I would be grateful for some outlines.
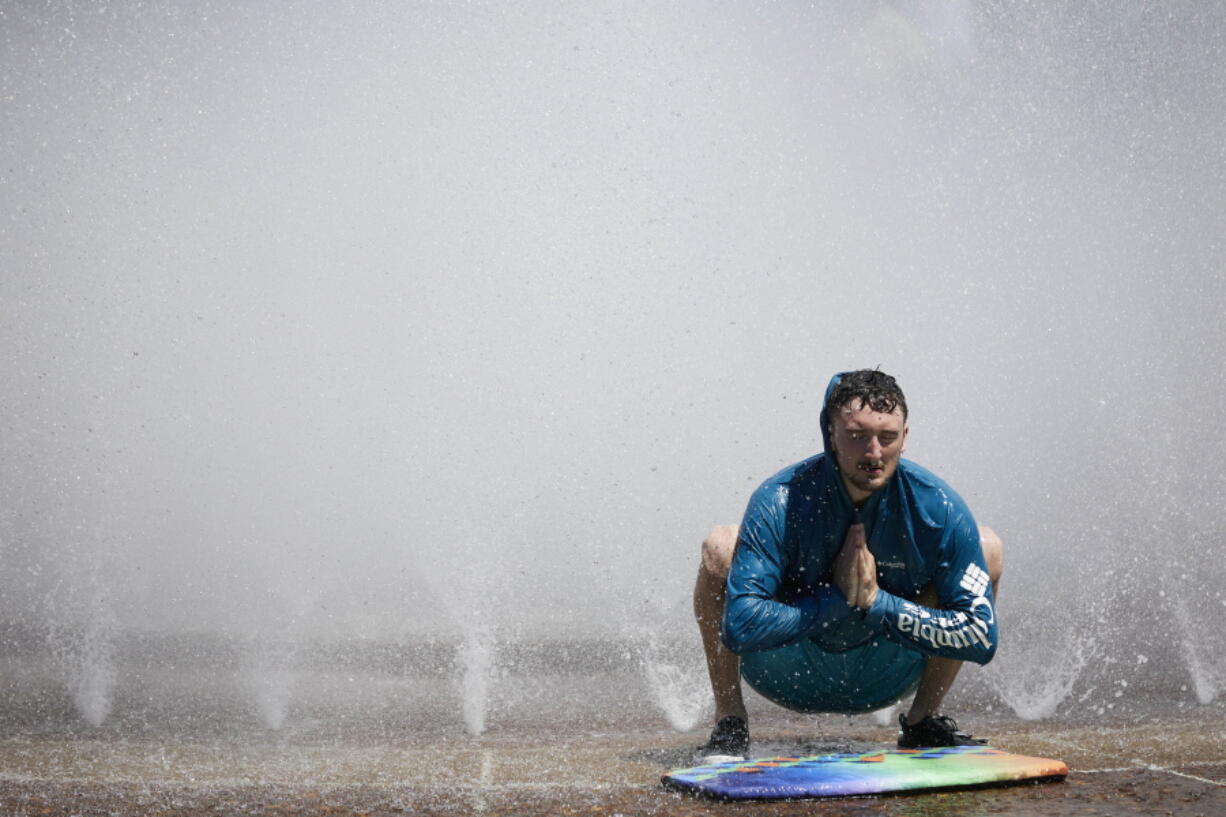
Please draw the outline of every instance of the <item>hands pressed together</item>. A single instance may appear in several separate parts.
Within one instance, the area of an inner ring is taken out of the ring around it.
[[[843,546],[833,562],[833,578],[836,585],[844,595],[850,606],[866,611],[872,606],[878,590],[875,558],[868,548],[863,524],[858,522],[851,525],[846,535]]]

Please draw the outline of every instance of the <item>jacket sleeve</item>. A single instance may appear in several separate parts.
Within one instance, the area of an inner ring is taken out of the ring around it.
[[[815,628],[851,614],[851,609],[837,589],[825,586],[814,596],[801,597],[793,605],[776,600],[789,562],[795,555],[788,552],[786,538],[787,486],[768,482],[757,490],[751,500],[741,525],[736,549],[727,582],[725,607],[720,637],[727,648],[737,654],[774,648],[800,640]]]
[[[930,655],[987,664],[995,653],[998,635],[993,592],[979,540],[978,528],[968,511],[959,514],[955,523],[947,528],[940,548],[941,558],[933,579],[940,609],[927,608],[879,589],[872,608],[865,615],[866,624],[883,631],[892,640]]]

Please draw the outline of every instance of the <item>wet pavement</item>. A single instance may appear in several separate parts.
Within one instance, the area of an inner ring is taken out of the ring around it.
[[[477,739],[445,730],[399,736],[377,730],[325,731],[305,729],[203,736],[151,732],[126,736],[102,730],[29,732],[0,739],[0,813],[7,815],[317,814],[524,815],[1182,815],[1226,815],[1226,709],[1214,704],[1125,722],[1022,721],[965,716],[965,724],[991,736],[992,745],[1013,752],[1063,759],[1072,769],[1066,782],[901,796],[770,803],[721,803],[663,790],[658,782],[663,771],[688,764],[690,750],[705,736],[700,728],[684,734],[639,723],[627,729],[496,727]],[[793,718],[773,713],[755,720],[755,740],[772,751],[801,748],[819,732],[822,740],[852,744],[891,741],[893,730],[860,718]]]

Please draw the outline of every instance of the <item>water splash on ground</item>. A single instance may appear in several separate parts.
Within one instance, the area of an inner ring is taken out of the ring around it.
[[[53,612],[48,625],[48,642],[77,713],[91,726],[101,726],[111,714],[115,686],[117,682],[116,659],[114,646],[117,626],[108,589],[95,566],[75,561],[65,566],[64,578],[58,585],[51,601]]]
[[[113,644],[113,627],[109,617],[101,616],[85,628],[73,650],[75,654],[70,664],[69,687],[77,711],[91,726],[101,726],[111,713],[113,694],[117,678]]]
[[[456,660],[460,673],[461,712],[466,732],[473,737],[482,735],[486,728],[486,717],[496,663],[495,643],[489,625],[476,625],[469,629],[458,651]]]
[[[260,722],[268,729],[279,730],[284,726],[290,709],[297,674],[292,667],[294,648],[288,643],[271,644],[260,642],[250,646],[243,673],[243,685],[248,693]]]
[[[896,714],[899,705],[895,704],[884,708],[873,711],[870,715],[872,721],[876,726],[886,727],[894,725],[897,721]]]
[[[460,714],[466,733],[476,738],[485,732],[498,676],[498,644],[516,625],[508,613],[508,570],[505,563],[507,550],[516,550],[516,532],[509,527],[495,536],[469,525],[461,525],[455,536],[459,546],[436,553],[431,561],[422,564],[424,579],[445,608],[447,616],[455,626],[459,640],[453,659],[459,698]]]
[[[1198,637],[1195,624],[1182,597],[1177,596],[1172,599],[1172,607],[1176,623],[1181,633],[1180,648],[1192,680],[1193,690],[1199,703],[1203,705],[1210,704],[1221,692],[1223,674],[1214,662],[1222,659],[1212,651],[1206,649],[1207,644],[1205,639]]]
[[[684,732],[694,728],[700,721],[710,717],[713,706],[713,699],[704,661],[701,655],[679,650],[675,644],[665,644],[655,630],[645,629],[641,633],[639,661],[653,701],[664,715],[673,729]]]
[[[1039,641],[1020,641],[1011,645],[1009,650],[999,653],[987,670],[990,683],[1001,699],[1023,720],[1036,720],[1051,717],[1069,696],[1085,668],[1097,652],[1097,643],[1093,638],[1089,638],[1072,650],[1066,643],[1052,645]]]

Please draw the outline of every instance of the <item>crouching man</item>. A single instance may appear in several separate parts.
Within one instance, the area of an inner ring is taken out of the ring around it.
[[[740,759],[748,752],[749,730],[740,685],[741,677],[763,696],[787,708],[804,712],[859,713],[886,707],[915,692],[909,711],[900,715],[899,747],[910,748],[979,743],[938,710],[964,661],[987,664],[998,645],[993,593],[1002,573],[1002,544],[990,529],[978,527],[964,501],[939,477],[901,457],[908,431],[906,399],[893,378],[877,370],[862,370],[837,375],[830,381],[820,419],[825,452],[783,469],[756,489],[740,526],[717,526],[704,543],[694,602],[716,704],[716,725],[707,745],[698,750],[705,762]]]

